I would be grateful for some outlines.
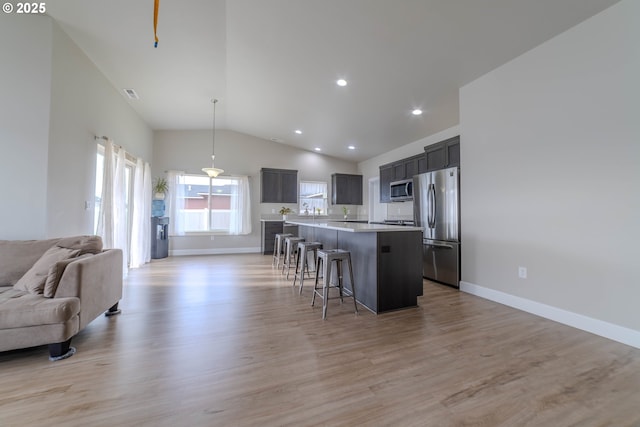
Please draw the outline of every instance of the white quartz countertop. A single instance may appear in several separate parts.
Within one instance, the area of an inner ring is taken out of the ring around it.
[[[324,221],[318,220],[314,221],[296,220],[287,220],[286,223],[295,225],[334,230],[350,232],[393,232],[416,231],[422,231],[421,227],[378,224],[348,222],[332,221]]]

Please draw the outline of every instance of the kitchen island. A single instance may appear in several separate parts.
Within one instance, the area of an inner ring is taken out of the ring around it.
[[[417,306],[417,296],[422,295],[422,229],[418,227],[346,222],[291,220],[286,222],[298,226],[300,236],[309,241],[317,241],[323,244],[324,249],[343,249],[351,252],[357,301],[372,311],[376,313]],[[351,285],[348,275],[344,276],[344,286],[351,291]]]

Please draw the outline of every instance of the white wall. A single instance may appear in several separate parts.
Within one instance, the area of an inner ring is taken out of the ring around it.
[[[534,302],[639,332],[640,270],[638,243],[640,239],[640,91],[640,49],[640,1],[623,1],[464,87],[460,91],[461,103],[462,211],[462,278],[467,284]],[[528,279],[518,279],[518,266],[528,267]]]
[[[84,203],[89,200],[93,206],[96,144],[93,135],[108,135],[134,155],[150,161],[152,152],[152,132],[102,74],[50,17],[31,15],[27,16],[0,14],[0,54],[3,63],[0,69],[0,141],[2,152],[0,159],[0,178],[4,184],[0,188],[0,239],[35,239],[56,236],[92,233],[93,209],[85,210]]]
[[[298,180],[307,180],[326,181],[330,186],[330,174],[335,173],[356,173],[356,164],[335,158],[303,150],[236,132],[217,129],[215,143],[216,167],[224,169],[227,175],[249,175],[251,184],[252,220],[252,234],[245,236],[234,236],[216,235],[212,241],[210,235],[171,237],[170,248],[173,254],[232,252],[254,251],[259,250],[261,243],[261,217],[280,217],[271,213],[273,209],[278,210],[282,204],[260,204],[260,171],[262,167],[293,169],[298,170]],[[154,131],[154,143],[152,173],[154,177],[162,176],[167,170],[180,170],[187,173],[202,174],[201,168],[210,166],[211,158],[212,130],[178,131],[166,131]],[[335,208],[334,213],[338,218],[342,215],[340,208]],[[297,204],[286,205],[297,211]]]
[[[153,143],[153,133],[126,101],[123,95],[111,85],[106,78],[55,22],[52,37],[53,50],[51,92],[51,123],[49,137],[47,235],[55,236],[93,233],[96,144],[94,136],[107,135],[130,154],[151,162]],[[91,209],[85,210],[85,201],[90,203]]]
[[[0,183],[0,239],[33,239],[43,237],[46,233],[47,197],[47,169],[51,68],[52,45],[47,42],[50,38],[52,24],[49,18],[42,16],[24,16],[0,13],[0,56],[2,62],[0,73]]]

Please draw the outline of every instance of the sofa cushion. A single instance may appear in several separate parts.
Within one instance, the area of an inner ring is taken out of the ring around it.
[[[77,257],[72,258],[57,262],[51,266],[48,272],[44,286],[43,295],[48,298],[53,298],[56,292],[61,278],[64,271],[68,264],[82,258],[94,256],[91,254],[85,254]]]
[[[0,240],[0,286],[13,286],[34,264],[46,251],[57,243],[61,239],[38,240],[12,241],[8,240]]]
[[[48,324],[54,324],[63,323],[78,315],[80,308],[80,300],[74,297],[49,299],[10,287],[0,287],[0,329],[18,328]]]
[[[63,248],[56,245],[48,249],[18,281],[14,284],[14,289],[26,291],[33,294],[42,294],[44,289],[45,282],[47,278],[51,266],[60,261],[76,257],[80,253],[80,249],[75,249]]]
[[[77,249],[80,251],[78,255],[88,254],[97,254],[101,252],[103,248],[103,243],[101,237],[96,235],[85,235],[83,236],[79,236],[64,238],[61,239],[55,244],[60,247],[71,249]]]

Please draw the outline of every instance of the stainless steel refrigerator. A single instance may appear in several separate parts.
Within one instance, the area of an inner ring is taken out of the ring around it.
[[[413,190],[414,200],[414,217],[415,225],[423,228],[423,277],[459,288],[460,276],[460,226],[459,171],[457,167],[445,169],[421,174],[414,176]]]

